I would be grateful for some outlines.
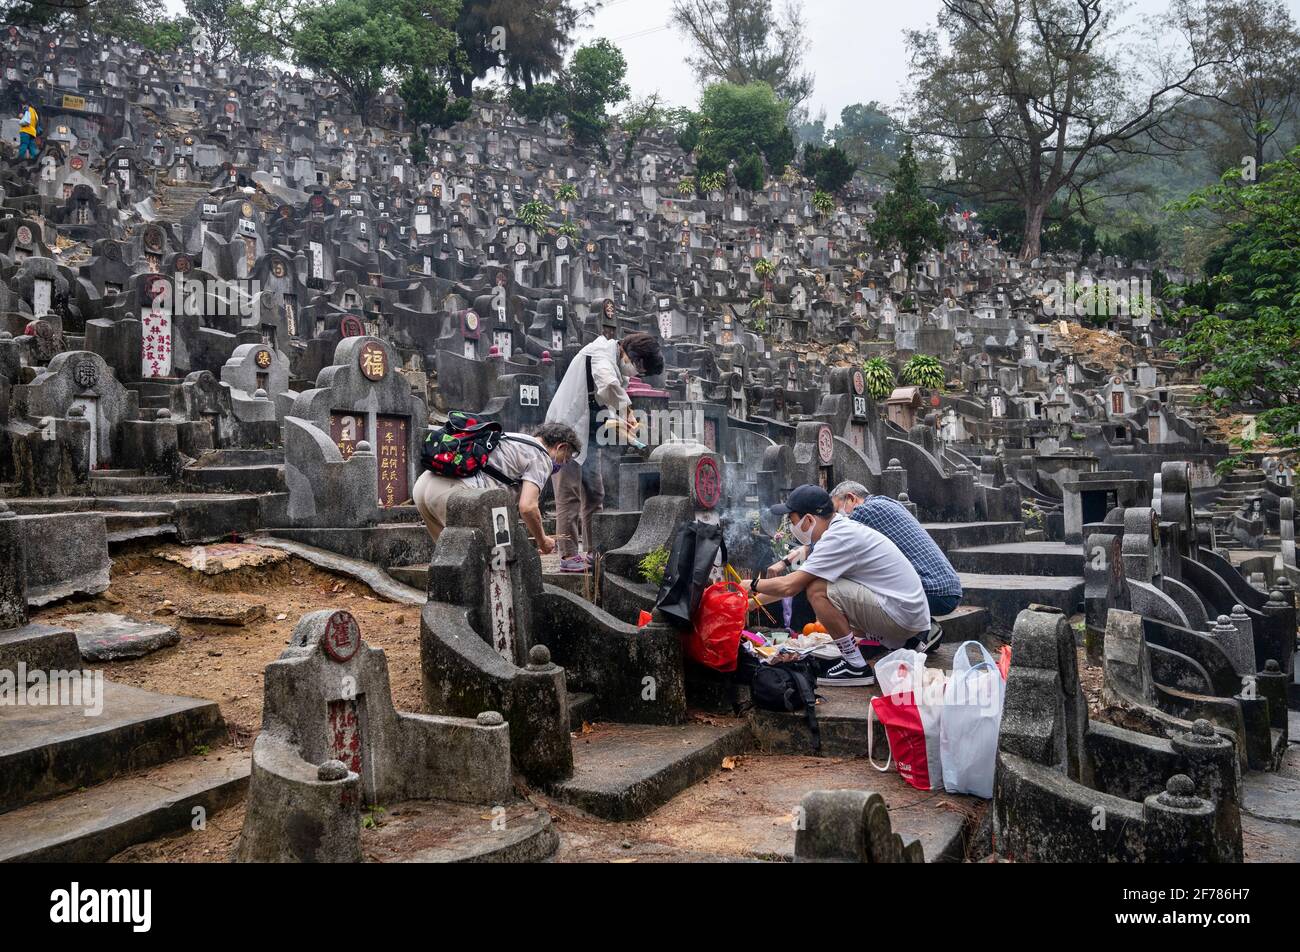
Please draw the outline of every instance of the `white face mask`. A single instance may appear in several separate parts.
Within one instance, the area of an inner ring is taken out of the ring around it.
[[[802,529],[803,522],[802,518],[796,523],[791,523],[791,531],[798,542],[802,545],[809,545],[812,541],[813,528]],[[815,520],[812,526],[815,527]]]

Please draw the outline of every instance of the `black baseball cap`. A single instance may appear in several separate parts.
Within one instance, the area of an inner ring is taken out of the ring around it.
[[[819,486],[811,484],[806,484],[795,488],[788,496],[786,502],[772,507],[770,512],[776,515],[797,514],[801,516],[809,514],[824,517],[833,515],[835,510],[832,500],[828,492]]]

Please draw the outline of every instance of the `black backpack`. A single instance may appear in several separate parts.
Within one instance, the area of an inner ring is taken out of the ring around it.
[[[751,700],[754,706],[766,710],[792,712],[803,710],[811,734],[814,754],[820,752],[821,744],[820,731],[815,708],[817,696],[814,689],[817,677],[814,663],[809,659],[773,665],[758,665],[750,685]]]

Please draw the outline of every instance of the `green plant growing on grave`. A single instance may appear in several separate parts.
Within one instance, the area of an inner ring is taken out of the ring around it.
[[[701,191],[706,194],[723,190],[726,185],[726,175],[725,171],[719,170],[703,173],[699,178],[699,183]]]
[[[638,566],[644,581],[657,588],[662,586],[670,553],[666,547],[660,546],[650,551],[640,562]]]
[[[829,193],[819,190],[814,193],[812,200],[813,208],[821,215],[825,216],[830,214],[834,211],[835,205],[834,199]]]
[[[756,333],[765,334],[769,328],[767,317],[772,303],[764,296],[759,296],[751,299],[749,303],[749,312],[752,317],[750,325]]]
[[[365,814],[362,818],[361,825],[363,829],[374,829],[378,827],[381,816],[386,812],[384,807],[377,805],[365,806]]]
[[[556,234],[572,238],[576,238],[580,234],[580,230],[577,225],[570,220],[567,220],[556,227]]]
[[[561,183],[557,188],[555,194],[556,200],[560,202],[569,202],[576,201],[580,195],[577,188],[573,183]]]
[[[773,276],[775,272],[775,265],[770,261],[764,258],[761,258],[755,262],[753,268],[755,276],[765,281]]]
[[[863,369],[867,392],[875,400],[887,399],[896,387],[896,378],[893,370],[889,363],[882,357],[871,357],[863,363]]]
[[[930,390],[943,390],[946,382],[945,375],[941,362],[933,356],[924,354],[914,354],[903,366],[900,376],[904,383]]]
[[[203,744],[195,744],[192,749],[192,754],[196,756],[206,756],[210,753],[210,749],[209,745]]]
[[[550,205],[538,199],[533,199],[521,206],[518,215],[519,222],[528,228],[539,229],[546,223],[553,210]]]
[[[697,184],[696,179],[692,176],[684,176],[677,184],[677,193],[683,197],[689,197],[695,194],[697,189]]]
[[[1070,439],[1077,441],[1082,441],[1086,438],[1084,434],[1075,430],[1070,433]]]

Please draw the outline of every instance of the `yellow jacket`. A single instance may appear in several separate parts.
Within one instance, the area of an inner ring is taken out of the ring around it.
[[[37,131],[38,115],[34,107],[28,106],[20,120],[21,124],[19,131],[35,137]]]

